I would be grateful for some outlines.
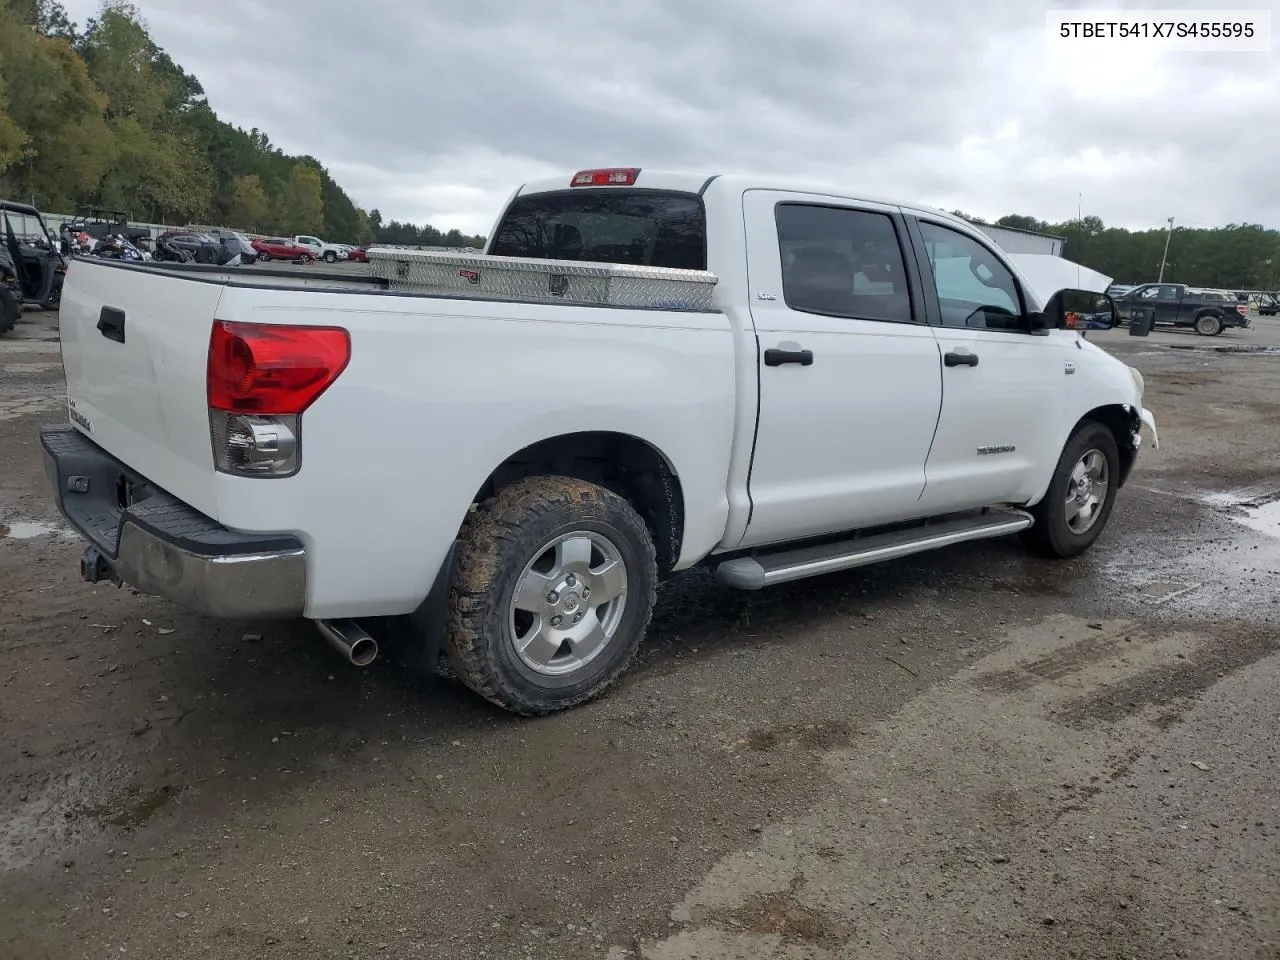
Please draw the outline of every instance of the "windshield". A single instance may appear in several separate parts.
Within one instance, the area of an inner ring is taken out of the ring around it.
[[[508,208],[496,232],[489,253],[496,256],[642,265],[655,267],[706,270],[706,235],[705,214],[700,198],[690,194],[660,191],[607,189],[539,194],[516,199]]]
[[[7,234],[10,227],[19,242],[28,241],[34,241],[52,246],[56,242],[42,218],[38,214],[34,215],[5,208],[0,208],[0,230]]]

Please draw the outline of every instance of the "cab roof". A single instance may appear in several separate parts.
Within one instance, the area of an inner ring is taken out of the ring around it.
[[[687,171],[619,167],[615,168],[591,168],[555,178],[544,178],[523,184],[516,192],[516,196],[572,190],[615,190],[629,187],[703,194],[712,189],[737,195],[749,189],[776,190],[898,207],[915,213],[926,213],[972,229],[973,224],[947,211],[921,204],[859,192],[852,192],[831,184],[742,175],[726,175]],[[624,172],[630,175],[627,179],[610,184],[572,185],[577,177],[592,173]]]

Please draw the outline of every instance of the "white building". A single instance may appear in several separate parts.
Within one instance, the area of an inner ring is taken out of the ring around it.
[[[973,223],[974,227],[983,232],[1005,251],[1012,254],[1044,254],[1062,257],[1065,239],[1061,237],[1033,232],[1016,228],[987,224]]]

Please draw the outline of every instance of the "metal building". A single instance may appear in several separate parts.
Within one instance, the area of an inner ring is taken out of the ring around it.
[[[974,223],[973,226],[987,235],[1007,253],[1016,254],[1045,254],[1055,256],[1062,256],[1066,238],[997,225]]]

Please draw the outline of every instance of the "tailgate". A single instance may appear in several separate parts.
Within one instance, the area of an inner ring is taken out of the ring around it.
[[[213,465],[206,394],[206,367],[211,328],[223,290],[221,283],[168,275],[155,268],[77,259],[70,264],[60,307],[60,333],[70,419],[82,433],[147,480],[217,520]]]

